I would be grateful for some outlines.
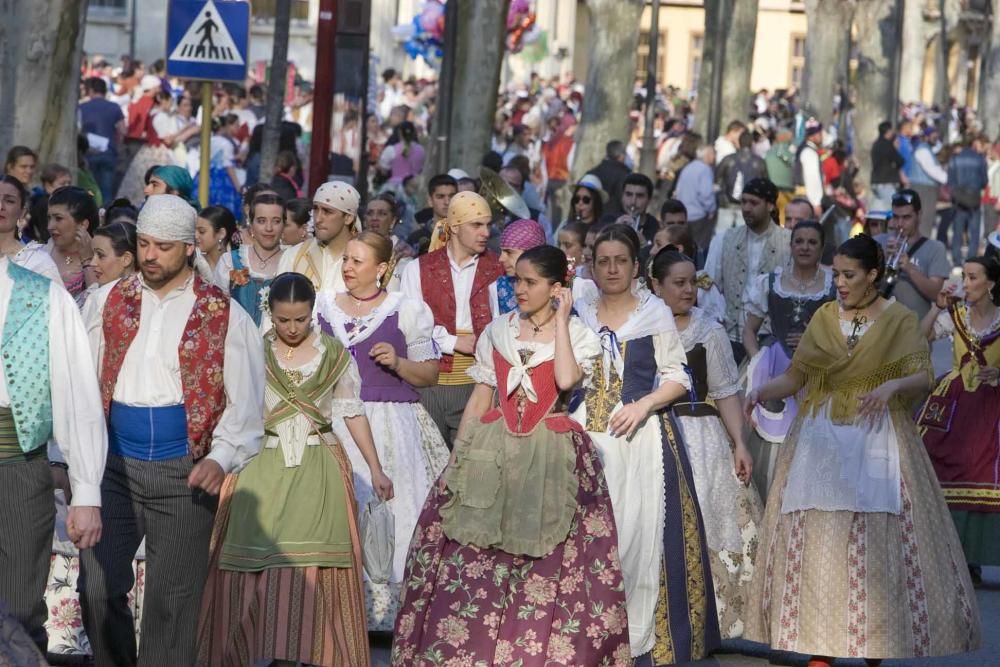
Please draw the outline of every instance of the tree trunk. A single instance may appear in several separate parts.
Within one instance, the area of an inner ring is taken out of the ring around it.
[[[80,64],[88,0],[0,0],[0,146],[25,145],[38,151],[40,163],[57,162],[75,171],[77,163],[76,121],[79,98]]]
[[[803,75],[803,91],[804,107],[826,126],[833,120],[834,97],[842,87],[846,92],[851,27],[855,8],[855,0],[842,0],[834,3],[824,0],[805,0],[807,21],[806,60]]]
[[[458,23],[460,27],[455,37],[456,43],[454,54],[445,54],[445,58],[454,57],[454,83],[452,89],[452,107],[450,128],[441,128],[449,134],[448,147],[448,168],[461,168],[474,176],[478,171],[478,167],[483,157],[490,149],[499,84],[500,71],[505,51],[504,39],[507,14],[510,0],[477,0],[458,3]]]
[[[986,134],[991,138],[997,137],[1000,132],[1000,0],[994,0],[990,34],[988,45],[983,52],[978,110],[978,117],[982,121]]]
[[[895,121],[893,65],[895,55],[894,50],[899,48],[898,2],[894,0],[858,0],[856,14],[858,65],[856,75],[857,101],[855,117],[855,154],[859,163],[858,181],[867,189],[870,183],[871,165],[871,147],[878,135],[876,126],[884,120]]]
[[[718,114],[716,64],[721,65],[722,49],[718,48],[724,40],[726,22],[729,15],[727,8],[727,0],[704,0],[704,22],[702,46],[702,56],[697,90],[694,129],[709,142],[718,134],[719,128]]]
[[[635,78],[640,20],[645,0],[587,0],[591,18],[591,34],[590,57],[580,125],[577,130],[574,162],[572,169],[575,178],[579,178],[603,159],[607,142],[614,140],[628,141],[629,137],[629,112]]]
[[[925,62],[928,42],[927,26],[924,16],[924,9],[927,5],[926,0],[904,0],[903,19],[902,52],[899,91],[899,98],[903,103],[921,100]]]
[[[720,125],[725,125],[734,120],[747,120],[751,93],[750,84],[754,50],[758,9],[758,0],[740,0],[733,4],[731,19],[724,43],[724,56],[722,72],[721,107]]]
[[[280,135],[286,90],[291,2],[279,0],[276,5],[276,13],[274,23],[274,37],[268,85],[264,127],[262,138],[259,180],[268,184],[275,171],[275,165],[280,146]]]

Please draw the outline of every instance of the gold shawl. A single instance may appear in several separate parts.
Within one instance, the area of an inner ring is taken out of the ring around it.
[[[852,423],[857,413],[858,398],[890,380],[924,372],[933,380],[928,343],[920,332],[915,312],[897,303],[890,304],[849,353],[846,340],[840,328],[839,305],[836,301],[822,305],[812,319],[792,360],[791,372],[806,389],[800,410],[813,415],[830,397],[831,401],[830,418],[836,423]],[[898,394],[890,401],[890,409],[911,410],[911,398]]]

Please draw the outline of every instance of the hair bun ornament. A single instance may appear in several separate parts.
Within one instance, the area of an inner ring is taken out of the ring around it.
[[[563,282],[564,286],[571,287],[576,274],[575,272],[576,266],[576,259],[571,257],[567,259],[567,270],[565,278]]]

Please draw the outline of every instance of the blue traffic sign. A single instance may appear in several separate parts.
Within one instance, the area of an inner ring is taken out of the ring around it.
[[[242,81],[246,78],[250,19],[250,4],[244,0],[171,0],[168,13],[167,42],[167,70],[170,75],[183,78],[222,81]]]

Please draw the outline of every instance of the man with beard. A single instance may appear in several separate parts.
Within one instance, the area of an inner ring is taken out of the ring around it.
[[[287,250],[281,258],[277,273],[296,272],[310,278],[317,292],[326,291],[332,293],[346,291],[341,272],[344,251],[349,240],[360,230],[357,212],[360,204],[360,195],[354,187],[341,181],[330,181],[319,186],[313,198],[314,237]]]
[[[473,365],[476,340],[491,320],[489,286],[504,272],[497,256],[487,250],[492,213],[486,200],[474,192],[460,192],[450,199],[447,217],[434,232],[430,252],[407,264],[401,276],[401,290],[406,296],[425,301],[433,313],[435,325],[433,337],[441,352],[439,380],[436,386],[420,389],[421,401],[439,428],[447,444],[451,448],[466,404],[475,385],[475,380],[465,373]]]
[[[194,251],[196,212],[182,199],[173,195],[155,195],[146,200],[137,222],[139,272],[97,293],[98,307],[88,326],[94,343],[109,434],[109,455],[101,488],[104,537],[96,548],[82,551],[80,587],[85,628],[98,665],[118,666],[191,665],[195,658],[196,630],[218,495],[226,474],[241,470],[259,450],[262,433],[264,370],[260,335],[249,316],[220,289],[203,281],[190,267]],[[143,537],[146,541],[146,583],[141,648],[137,655],[135,632],[126,597],[134,584],[132,561]]]

